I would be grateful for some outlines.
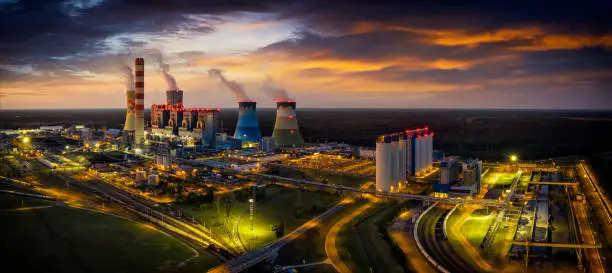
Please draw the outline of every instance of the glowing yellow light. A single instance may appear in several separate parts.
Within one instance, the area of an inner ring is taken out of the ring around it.
[[[518,156],[516,155],[512,155],[511,154],[510,159],[512,162],[516,162],[518,160]]]
[[[30,142],[30,138],[26,136],[22,139],[22,141],[25,145],[26,144]]]
[[[99,143],[101,142],[96,142],[95,147],[98,148],[99,148],[101,144]]]

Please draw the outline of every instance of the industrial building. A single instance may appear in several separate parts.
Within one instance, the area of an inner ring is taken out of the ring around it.
[[[255,101],[238,101],[239,107],[239,114],[237,123],[234,135],[234,138],[242,140],[244,142],[254,142],[256,143],[260,141],[262,137],[259,127]]]
[[[177,107],[183,107],[183,91],[181,90],[169,90],[167,91],[166,92],[166,105]]]
[[[473,190],[473,193],[477,194],[480,193],[481,185],[482,162],[477,159],[473,159],[463,163],[463,179],[464,185],[472,186]]]
[[[445,157],[440,162],[440,184],[450,185],[451,184],[458,180],[461,169],[461,167],[459,164],[458,157]]]
[[[259,148],[264,152],[268,153],[269,152],[274,152],[275,150],[275,139],[271,137],[263,137],[261,141],[260,142]]]
[[[272,137],[275,139],[275,143],[277,147],[300,147],[304,142],[300,132],[295,111],[296,105],[296,101],[277,101],[277,112],[275,124]]]
[[[416,176],[421,175],[430,170],[432,166],[433,150],[433,134],[427,127],[421,129],[409,130],[402,132],[379,136],[376,143],[376,189],[382,191],[389,191],[393,189],[393,185],[406,180],[408,176]]]

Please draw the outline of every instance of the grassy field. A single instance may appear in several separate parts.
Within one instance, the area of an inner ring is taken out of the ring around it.
[[[356,219],[352,222],[339,234],[337,243],[340,255],[346,263],[349,259],[350,252],[350,261],[348,264],[353,272],[370,272],[370,267],[375,272],[405,272],[406,261],[401,250],[395,246],[386,233],[386,226],[397,215],[401,208],[402,204],[391,205],[387,204],[379,204],[368,210],[368,213]]]
[[[33,210],[13,210],[21,206],[19,197],[1,195],[0,222],[4,223],[2,227],[2,242],[0,260],[3,266],[3,272],[59,272],[63,273],[78,272],[174,272],[179,262],[194,256],[194,252],[178,241],[159,232],[150,226],[133,222],[112,216],[63,207],[52,207]],[[201,272],[219,263],[213,256],[199,256],[193,265],[188,265],[189,272]],[[24,207],[42,204],[27,202]],[[189,268],[198,265],[197,270]]]
[[[176,205],[184,212],[186,217],[193,217],[195,221],[205,222],[207,227],[212,227],[214,232],[221,234],[227,233],[227,227],[233,227],[238,220],[239,233],[245,245],[251,244],[251,248],[259,248],[276,240],[276,235],[272,229],[274,225],[279,225],[282,221],[285,226],[285,235],[307,221],[331,207],[339,200],[336,195],[316,192],[304,191],[272,185],[265,188],[265,197],[256,201],[253,223],[253,230],[251,232],[249,216],[249,203],[236,200],[232,202],[229,220],[226,216],[225,207],[217,202],[213,204],[200,207],[188,204],[180,204]]]
[[[476,248],[480,248],[480,245],[490,226],[494,219],[495,214],[487,215],[477,215],[471,214],[466,220],[460,229],[461,232],[470,243]]]
[[[368,181],[372,181],[372,179],[363,178],[349,175],[345,175],[329,173],[321,171],[301,169],[301,170],[289,168],[279,167],[275,167],[267,172],[269,174],[276,175],[286,177],[298,179],[302,179],[321,182],[326,181],[330,184],[344,185],[347,186],[358,187]]]
[[[347,205],[339,211],[325,220],[316,227],[312,228],[303,235],[280,249],[278,260],[279,264],[284,265],[299,264],[306,260],[307,263],[321,261],[327,258],[325,250],[325,241],[327,233],[332,226],[343,217],[349,214],[355,209],[361,205],[361,201]],[[337,272],[329,265],[318,265],[318,266],[302,268],[299,272],[335,273]]]
[[[483,180],[483,183],[491,185],[502,186],[510,185],[515,177],[515,173],[502,172],[490,171],[485,176]]]

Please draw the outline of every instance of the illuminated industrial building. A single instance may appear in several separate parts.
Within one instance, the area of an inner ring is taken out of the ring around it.
[[[440,163],[440,184],[449,185],[458,180],[460,171],[460,166],[458,163],[458,157],[447,157],[442,159]]]
[[[433,132],[429,131],[428,127],[380,136],[379,136],[376,143],[376,189],[382,191],[387,191],[391,190],[392,186],[400,182],[406,181],[408,176],[417,176],[427,172],[432,167],[433,147]]]
[[[473,187],[473,192],[476,194],[480,193],[481,186],[481,182],[482,162],[477,159],[476,159],[465,162],[463,165],[463,179],[464,185],[468,185]]]

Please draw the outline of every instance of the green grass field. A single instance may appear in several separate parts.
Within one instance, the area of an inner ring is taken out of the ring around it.
[[[472,245],[476,248],[480,248],[480,245],[489,228],[489,227],[494,219],[494,214],[492,214],[487,216],[483,215],[471,215],[463,224],[460,229],[461,232]]]
[[[401,208],[402,204],[391,205],[387,204],[379,204],[369,209],[367,213],[356,219],[347,225],[343,231],[339,234],[337,244],[340,255],[345,262],[349,260],[348,253],[350,253],[350,261],[348,264],[353,272],[370,272],[370,267],[375,272],[405,272],[406,268],[403,265],[407,264],[402,252],[391,240],[386,234],[386,226],[397,215]]]
[[[61,273],[78,272],[176,272],[178,263],[195,255],[193,251],[178,241],[161,233],[150,226],[107,215],[64,207],[54,207],[31,210],[11,210],[22,206],[19,197],[0,195],[0,203],[4,207],[0,210],[1,234],[2,242],[0,260],[4,272],[57,272]],[[185,272],[202,272],[218,264],[216,258],[206,255],[196,259],[193,265],[188,265]],[[31,199],[25,206],[41,205],[30,203]],[[189,268],[197,265],[198,268]],[[37,201],[49,204],[49,202]]]
[[[247,245],[251,242],[251,248],[258,248],[266,245],[276,240],[275,232],[271,229],[273,225],[279,225],[282,221],[285,226],[285,235],[302,224],[331,207],[339,200],[336,195],[324,193],[304,191],[272,185],[265,188],[265,198],[256,201],[252,233],[250,228],[249,211],[249,202],[233,201],[228,223],[231,228],[240,219],[238,227],[243,242]],[[214,205],[205,205],[201,208],[191,204],[180,204],[176,205],[184,212],[186,217],[193,217],[195,221],[205,222],[207,227],[212,227],[214,232],[218,234],[223,234],[227,233],[225,208],[216,201]],[[301,209],[300,213],[296,214],[297,209]]]
[[[485,176],[483,180],[483,183],[491,185],[502,186],[506,186],[512,184],[515,174],[513,173],[503,172],[499,172],[491,171],[493,172],[488,172]]]

